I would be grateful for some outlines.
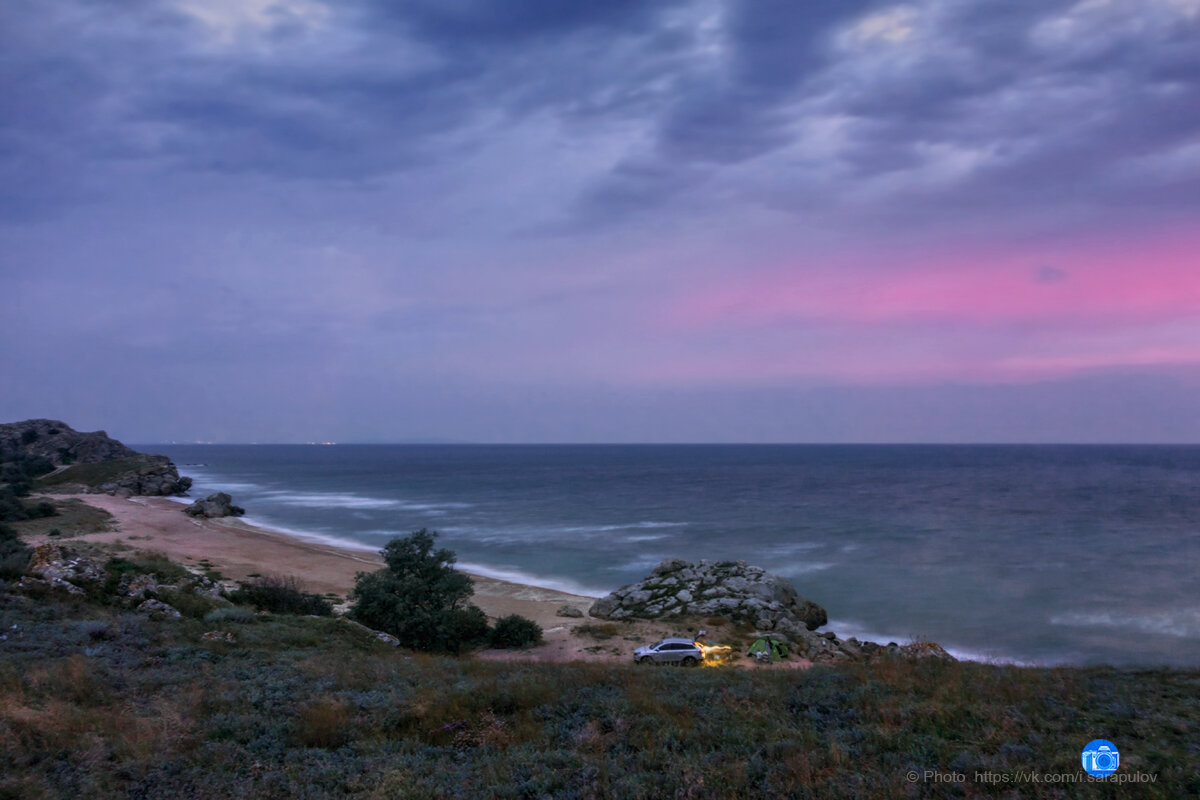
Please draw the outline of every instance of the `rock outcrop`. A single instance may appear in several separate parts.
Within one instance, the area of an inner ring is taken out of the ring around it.
[[[0,425],[0,464],[13,465],[28,476],[40,475],[36,488],[45,491],[58,491],[158,496],[186,494],[192,483],[190,478],[180,476],[174,464],[166,456],[138,453],[101,431],[87,433],[76,431],[61,421],[42,419],[34,419]]]
[[[944,649],[932,642],[918,642],[906,645],[859,642],[856,638],[841,639],[832,631],[816,631],[827,622],[827,613],[821,606],[800,596],[786,579],[740,561],[690,563],[679,559],[669,559],[659,564],[650,576],[634,584],[625,586],[595,602],[589,612],[591,616],[612,620],[657,619],[668,617],[720,617],[754,626],[754,635],[778,639],[786,643],[794,654],[818,663],[865,660],[888,657],[912,659],[925,658],[953,659]]]
[[[178,475],[176,467],[165,456],[145,455],[139,457],[144,465],[134,466],[116,479],[99,485],[96,491],[113,495],[174,496],[184,496],[192,485],[192,478]]]
[[[229,516],[242,516],[246,511],[239,506],[233,505],[231,496],[223,492],[218,492],[209,495],[205,498],[197,500],[183,509],[184,513],[194,517],[217,518]]]
[[[671,615],[691,615],[724,616],[732,620],[752,623],[760,630],[771,631],[778,627],[814,630],[827,622],[826,610],[811,601],[801,597],[786,579],[740,561],[690,563],[679,559],[670,559],[660,563],[649,577],[637,583],[623,587],[596,601],[589,611],[592,617],[616,620],[639,618],[653,619]]]
[[[42,544],[34,549],[27,572],[49,582],[53,585],[60,585],[60,582],[84,582],[103,581],[107,575],[104,569],[97,561],[74,555],[61,546],[52,544]]]
[[[45,419],[31,419],[16,423],[0,424],[0,462],[34,459],[46,459],[55,465],[95,463],[133,457],[139,454],[118,441],[110,438],[103,430],[89,433],[76,431],[61,421]]]

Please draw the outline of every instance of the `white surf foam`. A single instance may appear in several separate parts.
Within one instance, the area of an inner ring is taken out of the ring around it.
[[[447,509],[469,508],[471,504],[454,502],[440,503],[422,503],[399,499],[372,497],[353,493],[275,491],[264,492],[264,497],[276,502],[286,505],[305,508],[340,508],[366,510],[382,510],[389,509],[441,514]]]
[[[249,516],[244,516],[239,518],[247,524],[272,532],[281,534],[307,541],[335,546],[346,549],[371,552],[378,552],[381,548],[376,545],[323,532],[285,527],[271,521]]]
[[[1145,632],[1181,638],[1200,638],[1200,608],[1183,608],[1174,610],[1140,614],[1105,611],[1071,612],[1054,615],[1049,620],[1053,625],[1080,627],[1102,627],[1117,630],[1137,629]]]
[[[570,580],[544,577],[508,568],[499,568],[472,562],[458,562],[454,566],[461,571],[523,585],[560,591],[565,593],[597,598],[605,595],[608,591],[585,586]]]
[[[547,529],[555,532],[576,533],[603,533],[617,531],[686,527],[689,523],[683,522],[640,521],[629,523],[594,525],[569,526]]]
[[[868,641],[883,645],[893,642],[903,645],[925,638],[917,634],[885,634],[854,622],[842,620],[831,620],[819,630],[835,632],[840,640],[852,638],[862,641]],[[1008,664],[1018,666],[1037,666],[1033,662],[1023,661],[998,653],[990,653],[963,648],[941,641],[936,642],[957,660],[999,664]]]

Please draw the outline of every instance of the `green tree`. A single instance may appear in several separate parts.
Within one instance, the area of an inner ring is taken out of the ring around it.
[[[543,629],[534,621],[516,614],[512,614],[499,619],[491,633],[490,640],[491,646],[497,648],[522,648],[535,646],[541,644],[543,640]]]
[[[408,536],[391,540],[381,552],[387,567],[372,573],[358,573],[351,597],[353,604],[350,616],[366,625],[395,635],[403,646],[419,650],[455,653],[487,636],[486,619],[478,608],[464,603],[474,592],[470,577],[453,569],[456,554],[446,549],[434,549],[437,533],[421,529]]]

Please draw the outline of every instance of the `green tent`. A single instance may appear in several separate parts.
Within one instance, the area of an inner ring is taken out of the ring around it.
[[[753,642],[749,648],[747,653],[748,657],[767,658],[772,661],[777,661],[788,657],[789,652],[786,644],[777,640],[764,637],[760,637]]]

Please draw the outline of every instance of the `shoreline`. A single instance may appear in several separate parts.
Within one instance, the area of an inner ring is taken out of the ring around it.
[[[307,591],[347,598],[358,572],[374,571],[384,565],[376,551],[336,545],[242,521],[236,517],[211,519],[191,517],[183,513],[184,504],[165,497],[132,496],[127,498],[102,494],[56,494],[51,498],[73,498],[112,514],[115,530],[80,535],[67,540],[159,552],[179,563],[194,567],[204,562],[230,580],[249,581],[258,575],[290,575],[299,580]],[[515,613],[537,622],[543,628],[544,644],[525,651],[482,650],[474,656],[488,660],[556,662],[574,661],[631,662],[634,647],[683,632],[677,626],[661,621],[636,621],[622,624],[622,635],[601,643],[573,631],[577,627],[608,622],[587,616],[594,597],[503,579],[459,569],[472,579],[475,591],[469,602],[480,607],[491,620]],[[765,668],[803,669],[811,664],[806,659],[794,659]],[[557,610],[571,604],[584,613],[582,617],[558,617]],[[56,539],[40,536],[31,544],[58,543]]]
[[[287,537],[303,542],[347,552],[376,555],[380,548],[350,539],[323,533],[285,527],[258,519],[252,513],[240,516],[206,521],[222,524],[228,522],[239,527]],[[473,563],[456,562],[455,569],[475,578],[532,587],[551,592],[558,592],[576,598],[586,598],[593,602],[605,593],[592,593],[570,586],[570,582],[553,579],[542,579],[513,570],[506,570]],[[184,507],[191,504],[196,497],[172,497],[152,498],[166,500]],[[76,495],[81,499],[94,495]],[[217,491],[228,491],[224,487]]]

